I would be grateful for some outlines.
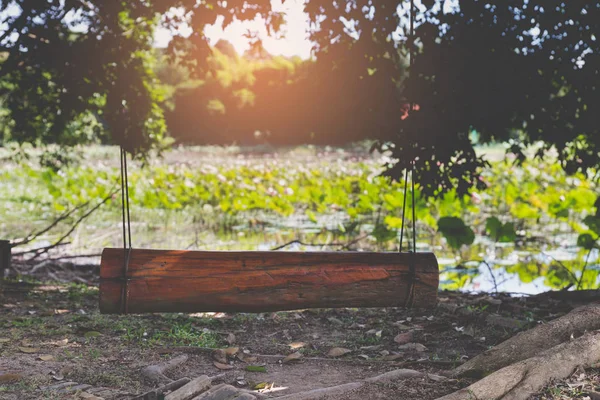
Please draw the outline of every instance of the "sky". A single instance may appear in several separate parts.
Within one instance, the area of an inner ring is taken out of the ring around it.
[[[286,0],[284,5],[281,0],[271,0],[273,11],[285,13],[286,23],[283,28],[284,38],[275,38],[268,35],[263,18],[258,18],[252,21],[235,21],[225,29],[222,28],[222,17],[218,20],[217,24],[206,27],[205,32],[212,46],[220,39],[224,39],[230,42],[241,55],[249,48],[248,39],[243,36],[249,30],[257,32],[259,37],[263,40],[263,45],[268,52],[274,55],[281,55],[289,57],[297,55],[305,59],[310,58],[311,44],[307,38],[308,16],[304,11],[304,0]],[[155,47],[166,47],[172,37],[172,33],[164,28],[158,28],[155,35]],[[0,14],[0,21],[11,15],[17,15],[21,12],[19,7],[12,3],[5,11]],[[192,31],[186,26],[180,28],[179,33],[187,37]],[[5,24],[0,24],[0,33],[7,28]],[[85,31],[85,27],[72,27],[76,30]],[[172,12],[176,13],[179,11],[173,8]],[[69,20],[69,15],[65,18]]]
[[[258,18],[252,21],[235,21],[225,29],[221,28],[222,19],[218,20],[217,24],[206,27],[205,32],[212,46],[220,39],[225,39],[231,43],[239,54],[243,54],[249,47],[248,39],[243,36],[249,30],[257,32],[266,50],[273,55],[282,55],[287,57],[299,56],[307,60],[311,55],[311,43],[308,39],[309,17],[304,11],[305,0],[286,0],[284,5],[281,0],[271,0],[272,11],[284,13],[286,22],[283,28],[284,38],[275,38],[268,35],[263,18]],[[166,47],[173,36],[170,31],[164,28],[158,28],[155,37],[155,47]],[[444,12],[454,12],[458,7],[458,0],[444,0],[441,7],[438,3],[433,9],[443,7]],[[188,27],[182,27],[179,32],[185,37],[192,32]],[[420,0],[415,0],[415,7],[423,12],[425,9]],[[400,3],[398,7],[408,9],[410,2],[405,0]],[[401,35],[400,28],[393,36],[397,41]],[[177,13],[176,8],[171,11]]]
[[[310,58],[311,44],[307,37],[307,29],[309,25],[308,16],[304,11],[304,0],[287,0],[283,5],[281,0],[271,0],[272,10],[278,12],[285,13],[286,23],[283,29],[284,37],[279,39],[268,36],[263,18],[258,18],[252,21],[235,21],[225,29],[222,28],[222,19],[218,20],[217,24],[209,26],[204,30],[212,46],[220,39],[230,41],[240,55],[249,48],[248,40],[243,36],[248,30],[256,31],[261,39],[266,50],[273,55],[281,55],[289,57],[297,55],[305,59]],[[155,34],[155,47],[166,47],[171,39],[172,35],[170,31],[160,27]],[[191,33],[189,27],[181,27],[179,33],[186,37]]]
[[[282,55],[287,57],[299,56],[307,60],[311,55],[311,43],[308,38],[309,17],[304,11],[305,0],[286,0],[284,5],[281,0],[271,0],[272,11],[284,13],[286,22],[282,29],[283,37],[275,37],[268,35],[263,18],[257,18],[252,21],[234,21],[224,30],[222,26],[222,18],[220,17],[215,25],[207,26],[204,30],[212,46],[222,39],[229,41],[239,54],[243,54],[249,47],[249,40],[243,36],[249,30],[257,33],[259,38],[263,41],[263,45],[268,52],[274,55]],[[154,43],[156,47],[166,47],[174,35],[167,28],[157,28]],[[0,14],[0,20],[4,19],[9,15],[18,15],[21,9],[12,2],[6,10]],[[444,0],[444,12],[457,6],[457,0]],[[186,37],[192,32],[188,26],[181,26],[178,33]],[[86,26],[71,26],[73,30],[85,31]],[[421,0],[415,0],[416,8],[422,8]],[[399,7],[408,7],[409,1],[403,1]],[[0,24],[0,33],[6,28],[6,24]],[[172,9],[171,12],[176,14],[182,10]],[[67,14],[66,19],[77,19]]]

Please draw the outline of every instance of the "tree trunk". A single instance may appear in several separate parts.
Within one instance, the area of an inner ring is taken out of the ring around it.
[[[129,251],[108,248],[104,250],[101,261],[100,310],[105,313],[184,312],[218,311],[229,312],[257,312],[311,308],[413,306],[430,307],[435,305],[439,280],[437,259],[431,253],[308,252],[228,252],[172,251],[133,249]]]

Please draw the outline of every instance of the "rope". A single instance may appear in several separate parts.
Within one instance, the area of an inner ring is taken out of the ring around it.
[[[404,228],[405,224],[406,204],[406,200],[407,196],[406,196],[408,184],[408,168],[406,168],[405,174],[403,202],[402,222],[401,227],[401,232],[400,241],[399,252],[402,252],[403,246]]]
[[[412,200],[412,220],[413,248],[413,252],[416,253],[416,213],[415,208],[416,210],[415,195],[415,191],[414,168],[414,161],[413,161],[411,170]]]
[[[126,152],[121,146],[120,150],[121,174],[122,213],[123,244],[124,256],[124,263],[123,270],[124,284],[122,287],[122,292],[121,299],[122,303],[121,307],[124,314],[128,313],[129,282],[128,271],[129,262],[132,248],[131,243],[130,205],[128,183],[127,156]]]
[[[416,11],[414,0],[410,0],[410,30],[409,53],[409,64],[411,73],[414,63],[414,39],[415,35],[414,28],[415,15]],[[413,247],[412,251],[416,253],[416,222],[415,199],[415,192],[414,175],[415,163],[413,159],[410,166],[411,187],[412,199],[412,207]],[[406,209],[406,195],[408,191],[408,176],[409,168],[406,166],[405,173],[405,178],[402,220],[399,251],[402,252],[403,246],[404,232]],[[414,105],[411,101],[409,110],[414,111]]]
[[[416,217],[415,188],[414,175],[415,163],[412,159],[410,167],[411,188],[412,208],[412,253],[410,257],[409,266],[408,287],[405,302],[405,307],[412,307],[414,300],[414,287],[417,280],[416,275],[415,259],[416,255]],[[416,11],[415,10],[414,0],[410,0],[410,31],[409,54],[410,58],[409,63],[411,74],[414,64],[414,40],[415,36],[414,25]],[[408,173],[409,169],[407,165],[405,172],[404,198],[403,202],[402,225],[401,229],[400,246],[399,252],[402,252],[403,246],[404,230],[406,210],[406,203],[408,184]],[[410,111],[414,111],[414,103],[410,102]]]

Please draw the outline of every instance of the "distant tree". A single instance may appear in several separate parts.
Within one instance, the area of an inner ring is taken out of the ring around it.
[[[0,21],[6,28],[0,35],[0,47],[4,60],[0,65],[0,86],[12,125],[8,139],[17,142],[73,144],[84,141],[84,137],[70,136],[74,129],[68,129],[69,125],[85,121],[89,116],[93,117],[96,137],[108,136],[131,152],[143,152],[162,140],[166,130],[156,78],[151,68],[154,30],[159,22],[168,27],[179,24],[188,15],[194,32],[189,39],[175,38],[171,44],[171,56],[175,59],[185,51],[185,65],[200,70],[210,50],[203,33],[204,26],[214,23],[219,15],[224,16],[224,26],[235,19],[252,19],[259,14],[269,15],[270,2],[254,2],[247,7],[245,1],[233,0],[226,2],[198,2],[194,0],[132,1],[108,0],[55,0],[41,1],[15,0],[0,2]],[[165,14],[173,7],[181,8],[190,13],[181,17]],[[277,18],[267,18],[271,25],[279,23]]]
[[[221,39],[219,40],[218,40],[214,47],[218,50],[224,55],[234,60],[238,58],[238,55],[233,45],[229,42],[225,40]]]

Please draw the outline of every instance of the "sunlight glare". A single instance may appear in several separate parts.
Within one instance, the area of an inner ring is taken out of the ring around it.
[[[221,39],[229,41],[241,56],[249,48],[249,39],[243,36],[249,31],[256,32],[258,37],[263,41],[264,48],[273,55],[280,55],[288,57],[297,56],[306,59],[310,57],[311,49],[311,43],[308,39],[307,29],[309,25],[308,16],[304,11],[304,0],[287,0],[283,5],[281,0],[271,0],[273,11],[284,13],[286,22],[279,35],[269,35],[265,26],[263,18],[257,18],[251,21],[235,21],[226,28],[222,27],[223,18],[219,17],[216,24],[205,27],[205,33],[209,39],[210,44],[214,45]],[[155,47],[166,47],[172,38],[172,32],[164,28],[158,28],[155,35]],[[187,26],[183,26],[178,29],[178,33],[185,37],[191,35],[191,29]],[[178,10],[172,10],[175,14]]]

